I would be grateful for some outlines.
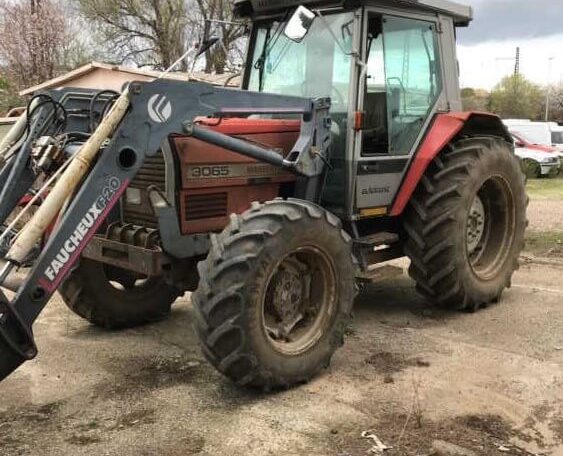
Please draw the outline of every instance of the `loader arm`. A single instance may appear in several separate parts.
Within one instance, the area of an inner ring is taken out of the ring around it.
[[[0,381],[26,360],[32,359],[37,353],[31,328],[33,323],[78,259],[80,254],[117,202],[146,159],[156,154],[164,141],[172,134],[190,134],[202,140],[227,147],[234,151],[290,170],[308,179],[313,185],[305,186],[309,195],[315,194],[315,185],[325,166],[330,140],[329,99],[316,100],[219,88],[204,84],[165,80],[158,80],[150,83],[133,82],[128,89],[129,107],[105,148],[101,149],[96,162],[80,185],[73,192],[73,197],[59,224],[51,235],[30,272],[10,302],[3,294],[0,298]],[[196,117],[246,116],[256,114],[277,113],[302,115],[301,132],[292,151],[285,160],[273,151],[215,132],[211,132],[193,123]],[[55,100],[61,99],[65,90],[50,93]]]

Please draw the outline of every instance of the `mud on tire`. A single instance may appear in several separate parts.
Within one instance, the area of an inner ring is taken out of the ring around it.
[[[518,267],[519,255],[524,246],[524,232],[527,224],[526,211],[528,200],[525,190],[525,177],[510,145],[500,138],[488,137],[477,137],[456,141],[435,158],[428,168],[413,196],[405,213],[403,223],[405,242],[405,252],[411,259],[409,274],[415,281],[418,290],[436,304],[454,309],[474,311],[500,299],[503,290],[510,286],[513,273]]]
[[[199,264],[200,282],[198,289],[192,296],[197,330],[205,356],[218,370],[240,385],[246,385],[266,389],[289,386],[307,381],[323,368],[328,366],[335,350],[343,344],[344,333],[350,316],[355,294],[355,264],[351,251],[351,239],[342,229],[338,218],[318,206],[304,201],[278,199],[263,204],[253,203],[252,208],[241,215],[232,215],[230,223],[221,234],[212,236],[212,246],[207,259]]]
[[[105,265],[89,259],[81,258],[78,266],[61,285],[59,291],[66,305],[76,314],[97,326],[112,329],[132,327],[160,320],[168,316],[172,304],[180,294],[179,290],[165,283],[162,278],[156,277],[141,280],[125,270]]]

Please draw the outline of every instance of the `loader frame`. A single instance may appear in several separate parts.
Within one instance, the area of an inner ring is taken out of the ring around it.
[[[7,354],[0,359],[0,379],[6,377],[23,362],[36,356],[37,352],[34,342],[31,326],[50,298],[67,275],[92,237],[109,215],[131,180],[142,166],[146,158],[155,155],[165,140],[172,134],[191,135],[201,140],[226,147],[237,152],[289,170],[303,178],[298,190],[300,199],[317,199],[329,151],[330,135],[329,99],[315,100],[218,88],[203,84],[164,80],[149,83],[134,82],[128,87],[130,106],[108,145],[102,150],[97,162],[77,191],[61,222],[49,237],[32,270],[11,301],[4,296],[0,296],[0,352]],[[285,160],[276,152],[200,127],[192,121],[198,116],[220,117],[280,112],[302,116],[301,132],[291,154]],[[163,229],[164,233],[173,233],[174,243],[165,235],[165,247],[193,248],[192,239],[180,237],[178,227],[170,226]],[[171,218],[166,200],[162,196],[157,209],[161,223],[178,224],[177,216]],[[64,99],[67,89],[50,93],[56,101]],[[8,182],[5,188],[23,187],[22,182]],[[186,252],[178,251],[178,257],[184,257]]]

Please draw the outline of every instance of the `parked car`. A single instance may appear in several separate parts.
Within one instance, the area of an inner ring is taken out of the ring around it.
[[[561,162],[558,150],[554,147],[536,144],[519,132],[511,132],[515,146],[515,153],[521,160],[523,170],[528,177],[535,178],[545,176],[555,176],[559,174],[561,167]]]
[[[525,119],[507,119],[503,120],[510,132],[517,132],[525,136],[531,143],[555,147],[559,151],[563,154],[563,127],[560,127],[556,122],[538,122]]]

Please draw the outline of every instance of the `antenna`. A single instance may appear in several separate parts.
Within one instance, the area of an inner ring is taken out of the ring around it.
[[[518,75],[520,72],[520,47],[517,47],[516,50],[515,67],[514,71],[514,75]]]

